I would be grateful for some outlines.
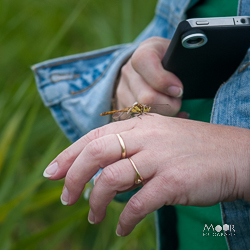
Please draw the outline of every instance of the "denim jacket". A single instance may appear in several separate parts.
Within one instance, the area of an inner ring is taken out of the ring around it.
[[[99,50],[50,60],[32,66],[35,76],[38,90],[42,98],[44,103],[51,111],[55,119],[68,138],[73,142],[91,130],[106,124],[109,122],[109,117],[100,117],[99,114],[110,109],[114,84],[121,67],[127,60],[142,41],[153,36],[158,36],[171,39],[176,28],[179,22],[184,19],[187,9],[200,0],[159,0],[156,9],[155,16],[151,22],[133,43],[114,46]],[[211,123],[250,128],[250,48],[244,59],[230,79],[219,88],[214,101]],[[241,200],[237,200],[233,202],[225,202],[221,203],[221,208],[223,224],[231,225],[234,229],[233,235],[226,235],[227,244],[229,249],[250,249],[250,203]],[[157,216],[158,225],[157,229],[158,235],[158,249],[176,249],[177,244],[171,244],[171,227],[167,228],[163,228],[163,224],[169,223],[161,223],[160,211]],[[250,0],[239,0],[238,11],[238,15],[246,15],[250,16]]]

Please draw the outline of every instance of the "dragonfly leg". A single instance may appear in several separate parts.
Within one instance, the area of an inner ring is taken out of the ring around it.
[[[142,118],[140,116],[143,114],[141,113],[139,113],[135,116],[138,117],[140,119]]]

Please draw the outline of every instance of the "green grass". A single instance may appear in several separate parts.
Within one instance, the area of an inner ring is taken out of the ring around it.
[[[67,0],[55,1],[45,0],[41,1],[35,0],[0,0],[0,118],[0,249],[91,249],[131,250],[150,249],[155,248],[155,235],[153,215],[149,216],[139,224],[130,236],[121,239],[115,235],[115,231],[119,216],[125,204],[112,202],[108,208],[106,219],[100,225],[90,225],[87,221],[89,207],[88,202],[82,198],[74,206],[68,207],[62,206],[59,199],[62,189],[63,181],[52,182],[42,177],[43,170],[56,155],[70,144],[57,126],[50,113],[43,105],[37,92],[30,66],[41,61],[61,56],[79,53],[121,43],[132,41],[153,17],[153,11],[156,1],[132,0],[111,0],[107,2],[99,0]]]

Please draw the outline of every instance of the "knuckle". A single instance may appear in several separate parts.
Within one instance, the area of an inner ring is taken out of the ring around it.
[[[131,63],[132,67],[136,70],[136,69],[140,68],[141,63],[145,60],[145,54],[144,49],[139,47],[134,53],[131,58]]]
[[[155,78],[155,82],[158,87],[158,88],[162,89],[166,88],[167,84],[165,75],[159,74],[157,74]]]
[[[128,74],[129,68],[128,63],[126,63],[126,64],[122,66],[121,71],[121,75],[126,76]]]
[[[97,128],[93,130],[92,130],[88,133],[85,135],[85,138],[87,142],[90,142],[101,137],[104,133],[103,129],[101,128]]]
[[[77,175],[73,174],[69,171],[66,176],[65,182],[67,187],[71,187],[71,189],[74,188],[74,187],[78,181]]]
[[[101,174],[102,178],[103,178],[103,182],[108,186],[116,186],[119,182],[119,174],[115,169],[110,167],[105,167],[107,168],[104,168]]]
[[[168,171],[168,176],[158,176],[157,181],[159,185],[159,188],[163,189],[166,191],[164,192],[168,194],[168,202],[166,203],[176,205],[174,204],[187,205],[188,202],[186,198],[187,190],[187,185],[188,179],[190,179],[188,175],[185,175],[182,170],[182,173],[175,169],[174,171]]]
[[[145,207],[144,203],[135,196],[134,196],[130,199],[129,204],[130,211],[134,214],[142,214],[144,211]]]
[[[88,155],[94,158],[100,158],[103,154],[103,153],[105,150],[106,146],[102,138],[98,138],[100,139],[96,139],[92,141],[87,145],[85,149],[87,154]]]
[[[152,47],[152,43],[153,44],[159,43],[160,39],[157,37],[151,37],[142,42],[135,52],[133,54],[131,58],[131,62],[132,66],[136,69],[139,66],[146,60],[150,60],[150,62],[152,58],[155,59],[156,52],[153,45]],[[148,53],[145,53],[146,52]]]
[[[144,91],[143,93],[141,92],[138,96],[138,102],[142,103],[149,104],[155,103],[155,99],[156,97],[153,91],[152,92],[150,91]]]
[[[162,38],[161,37],[153,36],[154,37],[150,37],[145,40],[142,42],[141,42],[140,46],[142,46],[150,44],[150,46],[153,42],[154,43],[161,41]]]

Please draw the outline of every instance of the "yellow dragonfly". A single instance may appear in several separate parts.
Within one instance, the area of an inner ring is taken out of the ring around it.
[[[119,110],[115,110],[102,113],[99,115],[103,116],[112,114],[112,118],[117,121],[120,120],[125,120],[136,116],[138,117],[144,114],[153,113],[158,113],[163,115],[167,115],[170,105],[166,104],[157,104],[147,105],[136,102],[130,107],[129,107]]]

